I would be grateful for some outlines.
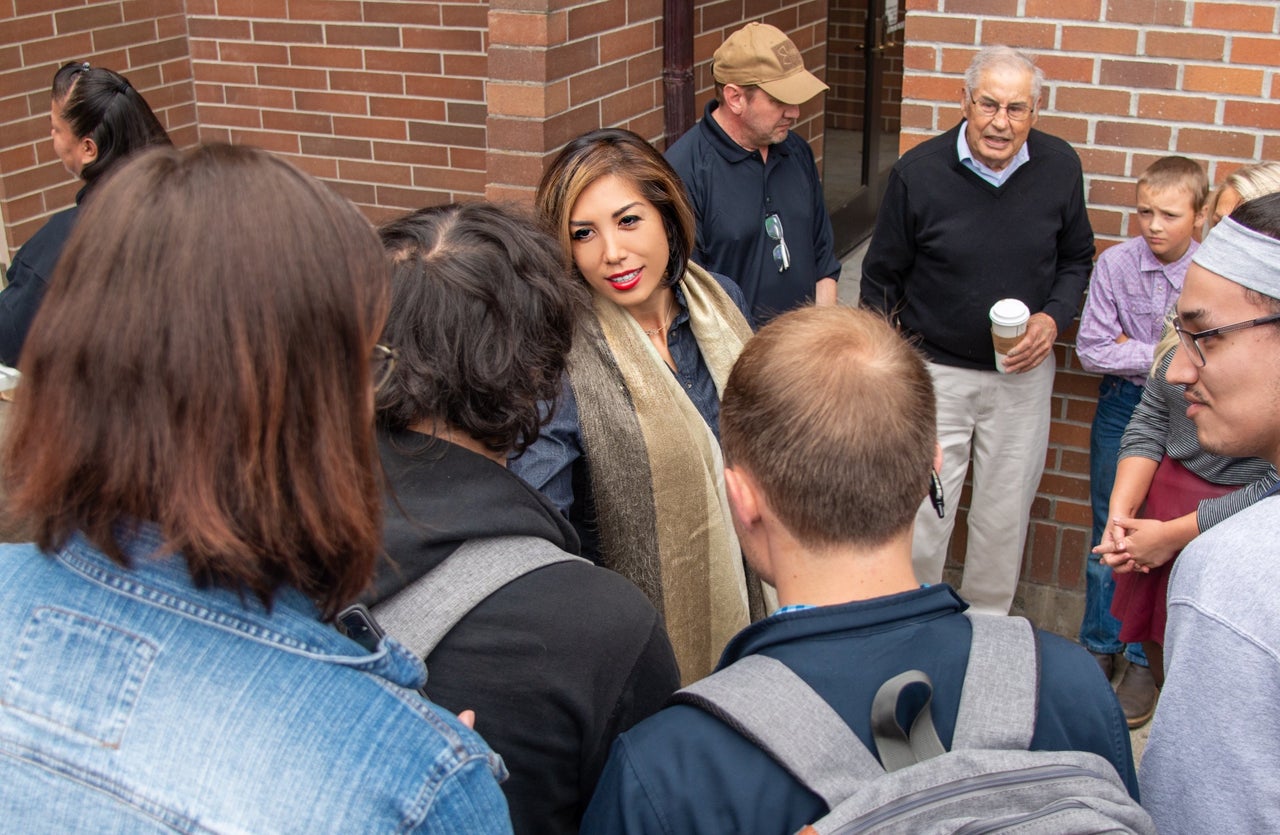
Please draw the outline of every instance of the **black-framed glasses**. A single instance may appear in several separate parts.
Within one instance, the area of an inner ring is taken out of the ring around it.
[[[1033,109],[1031,105],[1021,102],[1014,102],[1006,105],[1002,105],[988,98],[976,99],[971,95],[970,100],[984,116],[991,118],[995,117],[1001,109],[1005,110],[1008,118],[1012,121],[1024,121],[1030,117]]]
[[[783,227],[779,216],[776,212],[765,216],[764,221],[764,227],[767,235],[772,239],[778,242],[771,252],[780,273],[790,268],[790,253],[785,241]]]
[[[380,390],[389,380],[395,368],[398,357],[398,351],[394,348],[380,344],[375,344],[371,358],[371,377],[375,391]]]
[[[1206,366],[1206,358],[1199,344],[1201,339],[1247,329],[1257,326],[1276,322],[1280,322],[1280,312],[1245,321],[1197,332],[1186,331],[1179,320],[1175,319],[1173,325],[1182,346],[1188,353],[1189,357],[1197,367],[1202,368]]]

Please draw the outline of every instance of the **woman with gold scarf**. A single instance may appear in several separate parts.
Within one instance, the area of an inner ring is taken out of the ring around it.
[[[718,434],[719,394],[750,332],[743,295],[731,280],[709,273],[687,259],[694,244],[694,218],[678,176],[656,150],[633,132],[611,129],[591,132],[567,144],[544,174],[536,197],[539,213],[561,243],[575,275],[591,289],[592,311],[575,336],[559,405],[537,441],[510,466],[567,514],[582,537],[584,555],[636,582],[663,615],[685,683],[711,673],[727,640],[765,610],[757,580],[747,577],[725,497]]]

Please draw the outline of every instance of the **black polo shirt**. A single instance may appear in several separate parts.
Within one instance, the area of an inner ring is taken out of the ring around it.
[[[766,161],[757,150],[746,150],[731,139],[710,115],[719,103],[713,99],[707,104],[702,120],[667,150],[666,157],[683,180],[697,219],[697,238],[693,259],[708,269],[728,276],[739,284],[751,308],[756,328],[778,314],[813,300],[817,280],[839,276],[841,266],[834,253],[833,235],[814,158],[808,143],[791,131],[781,143],[770,146]],[[791,266],[781,272],[772,254],[777,242],[765,232],[765,216],[775,213],[780,217]]]

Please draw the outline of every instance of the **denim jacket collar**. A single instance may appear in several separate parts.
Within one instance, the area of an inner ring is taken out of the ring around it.
[[[182,555],[163,552],[164,539],[155,525],[143,524],[131,533],[119,536],[119,544],[133,568],[126,569],[102,554],[78,532],[53,556],[70,570],[114,592],[236,634],[245,639],[271,645],[280,650],[324,662],[364,671],[406,688],[417,689],[426,682],[424,663],[395,639],[383,638],[375,652],[370,653],[322,621],[317,606],[299,591],[288,586],[277,591],[269,612],[253,594],[222,588],[196,589]]]

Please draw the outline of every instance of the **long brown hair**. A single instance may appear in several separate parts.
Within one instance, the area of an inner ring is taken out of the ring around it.
[[[614,175],[631,183],[642,196],[656,207],[662,219],[669,246],[668,282],[679,280],[695,245],[695,219],[683,185],[675,171],[660,153],[636,133],[622,129],[603,129],[590,132],[573,140],[560,151],[544,173],[539,185],[536,200],[537,210],[548,230],[556,237],[579,280],[584,280],[573,261],[569,227],[569,216],[582,193],[597,180],[606,175]]]
[[[127,564],[117,539],[139,522],[158,525],[168,549],[183,554],[197,583],[249,590],[268,605],[276,589],[289,584],[309,595],[330,615],[359,593],[371,575],[380,540],[380,494],[372,429],[370,351],[385,316],[388,288],[386,261],[371,227],[353,206],[290,165],[254,148],[213,145],[187,152],[155,149],[129,162],[81,212],[21,356],[22,380],[1,462],[12,511],[29,523],[41,548],[56,548],[77,530],[115,560]]]

